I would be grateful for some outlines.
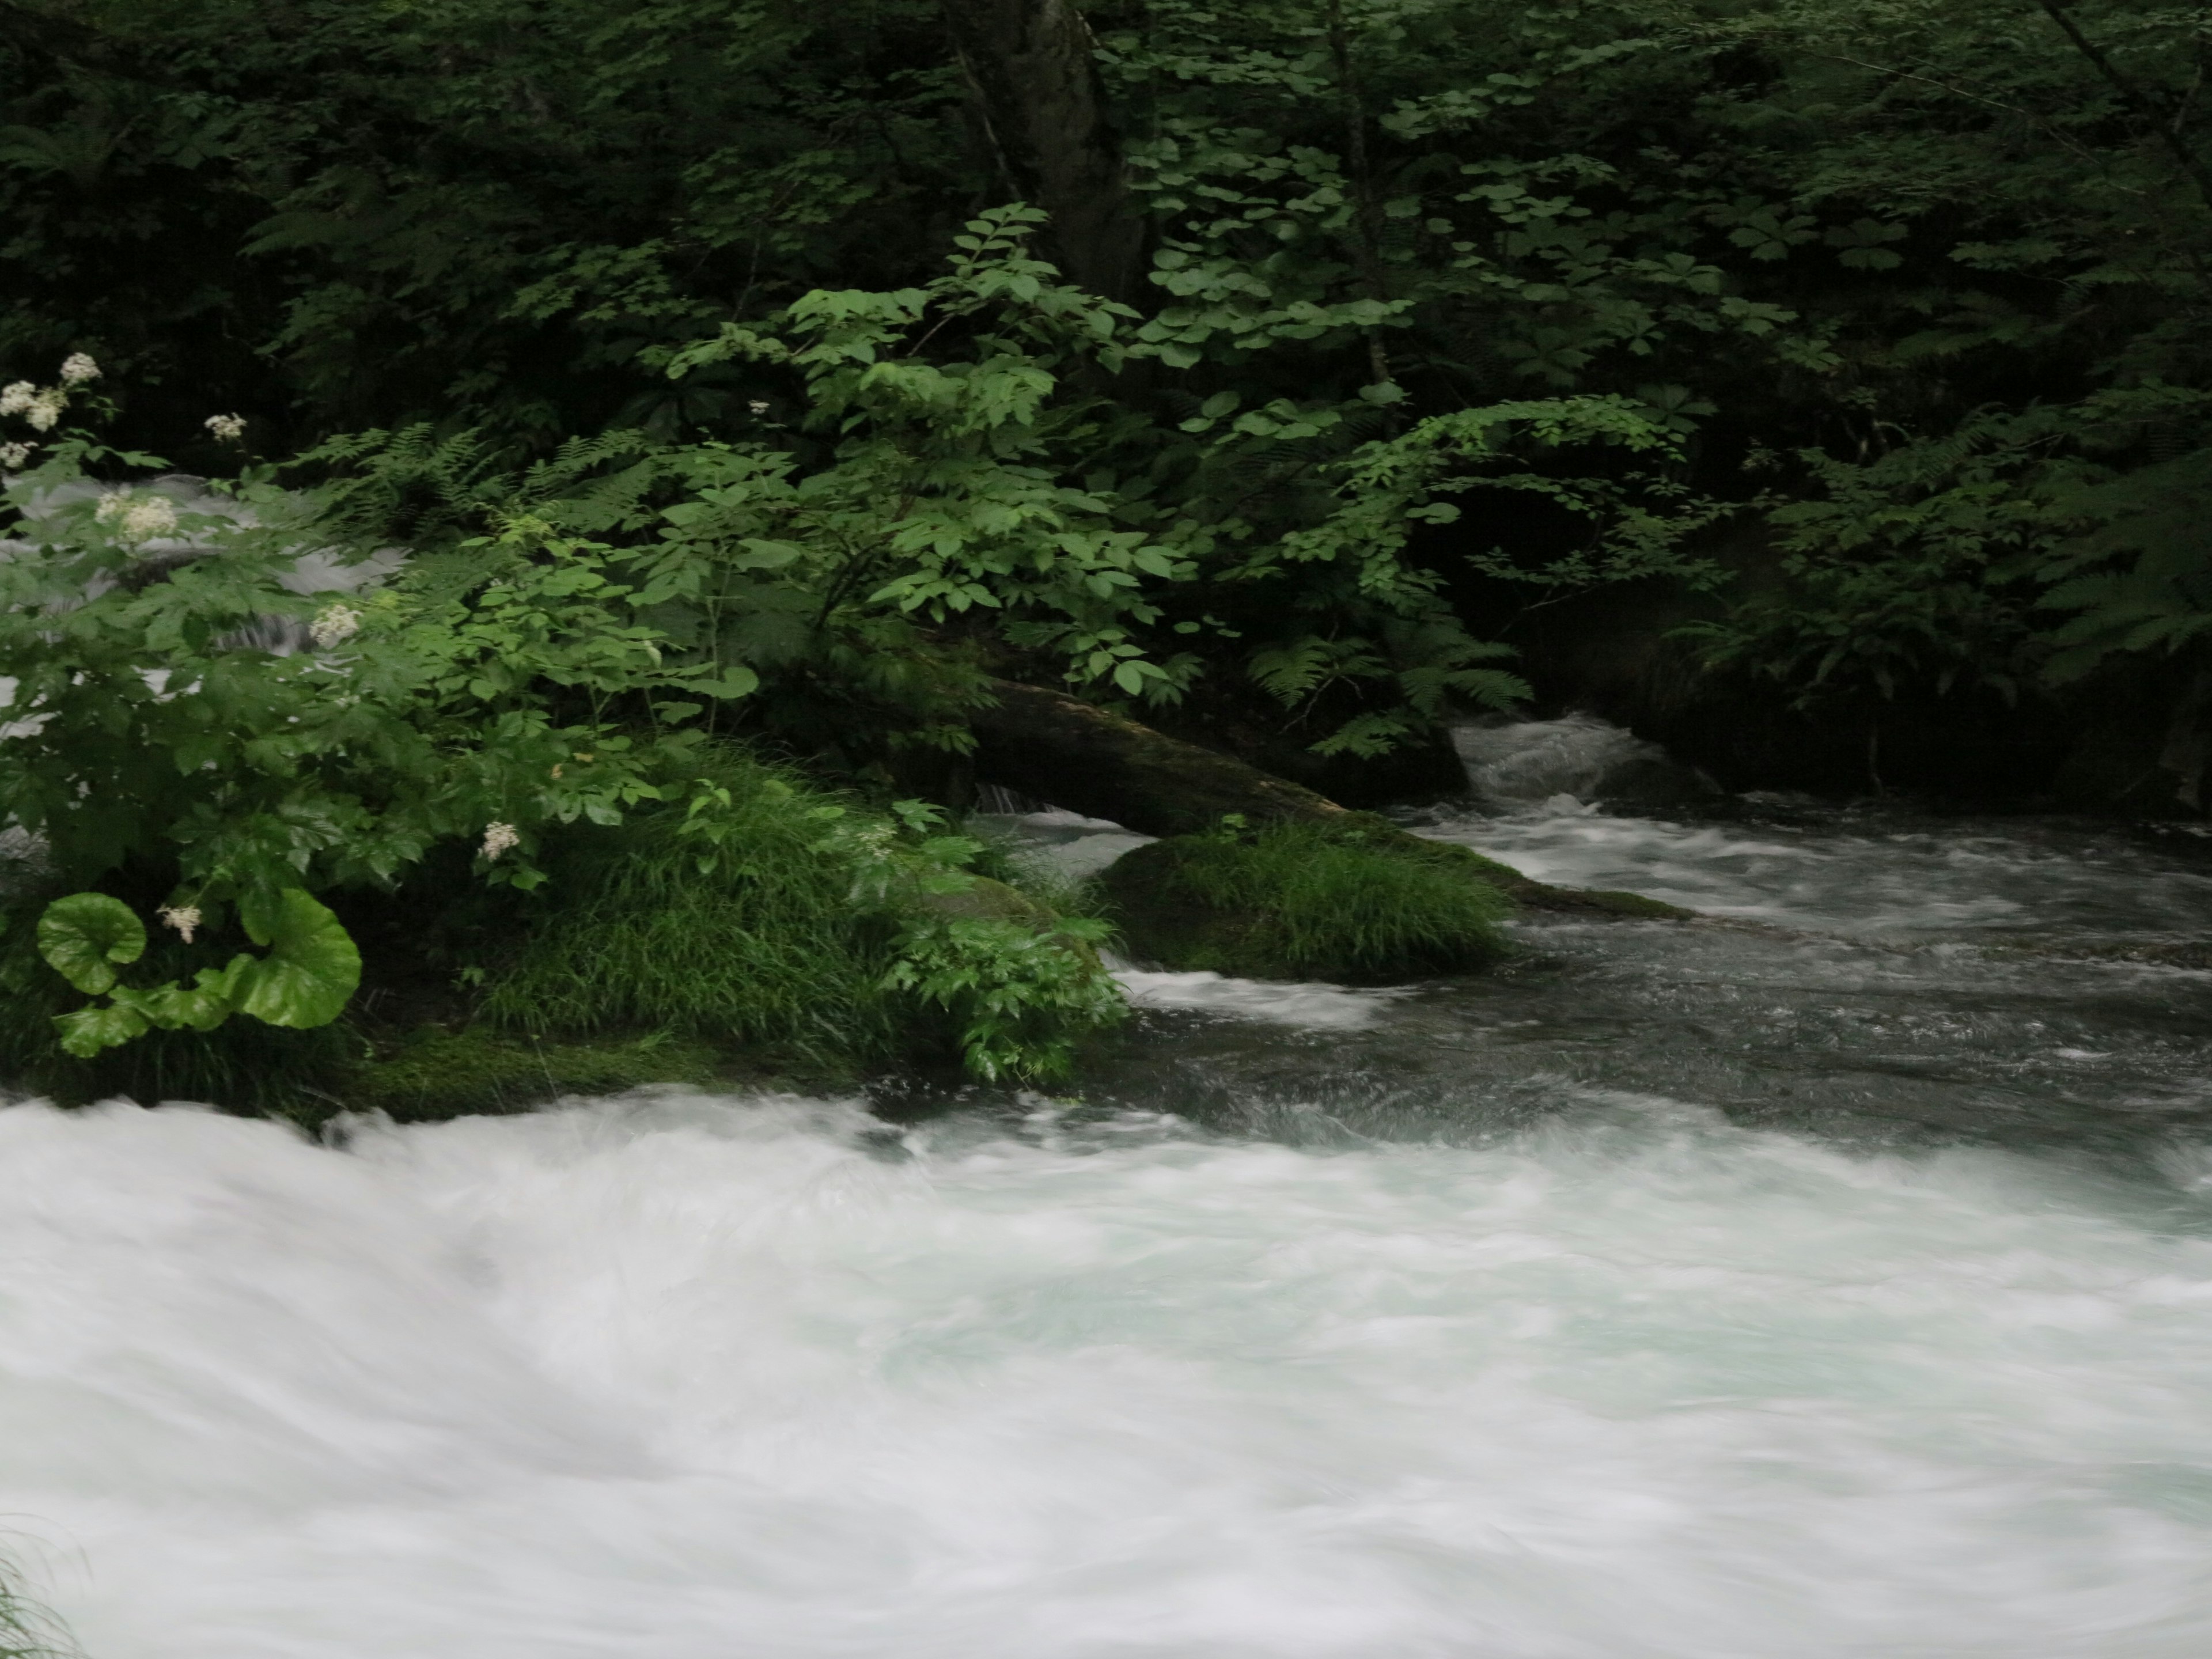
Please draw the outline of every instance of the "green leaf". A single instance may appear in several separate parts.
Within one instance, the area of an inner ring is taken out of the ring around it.
[[[37,942],[42,957],[78,989],[94,996],[110,989],[117,982],[112,965],[136,962],[145,949],[146,935],[143,924],[126,905],[107,895],[84,891],[61,898],[48,905],[37,925]]]
[[[238,1010],[275,1025],[296,1028],[319,1026],[336,1018],[359,985],[362,962],[356,946],[332,912],[302,890],[288,888],[275,899],[241,904],[241,918],[254,942],[270,945],[268,957],[234,969],[231,992]]]
[[[107,1048],[118,1046],[143,1034],[147,1028],[145,1020],[132,1011],[112,1005],[96,1005],[54,1018],[54,1024],[61,1032],[61,1046],[69,1054],[88,1060]]]

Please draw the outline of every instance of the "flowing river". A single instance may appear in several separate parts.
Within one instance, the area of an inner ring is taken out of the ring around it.
[[[660,1094],[428,1127],[356,1124],[343,1147],[200,1110],[0,1110],[0,1526],[95,1659],[2202,1659],[2212,1644],[2212,847],[2088,823],[1942,819],[1755,799],[1706,821],[1607,816],[1562,796],[1501,817],[1429,813],[1423,832],[1473,842],[1547,880],[1633,889],[1700,908],[1698,923],[1522,921],[1520,958],[1496,976],[1374,992],[1131,972],[1140,1024],[1073,1101],[988,1093],[885,1104]],[[1061,814],[1023,826],[1074,865],[1127,842]]]

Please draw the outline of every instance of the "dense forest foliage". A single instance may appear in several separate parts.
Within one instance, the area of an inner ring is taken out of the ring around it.
[[[1631,721],[1736,783],[1923,789],[2194,813],[2212,724],[2212,556],[2198,527],[2212,497],[2212,165],[2204,157],[2212,11],[2081,0],[1696,0],[1539,5],[1492,0],[649,0],[619,7],[568,0],[0,0],[0,356],[18,533],[45,550],[0,568],[4,669],[42,718],[0,750],[9,811],[85,908],[42,957],[106,1002],[68,1013],[84,1054],[253,1012],[315,1012],[349,973],[335,940],[383,927],[360,896],[410,890],[475,928],[541,884],[590,890],[591,837],[634,834],[735,866],[740,806],[770,785],[845,826],[798,846],[878,874],[852,979],[960,1015],[985,1073],[1064,1053],[1066,1033],[1008,1034],[1040,1006],[1097,1018],[1078,938],[974,909],[989,854],[928,814],[963,805],[994,680],[1055,685],[1366,805],[1420,787],[1441,725],[1474,713],[1581,703]],[[111,994],[154,906],[237,919],[269,956]],[[303,535],[352,559],[404,545],[412,562],[342,603],[291,580]],[[134,499],[83,489],[176,466],[210,480],[253,524],[141,483]],[[700,1018],[602,993],[570,1022],[695,1032]],[[1,940],[21,985],[37,978],[28,898]],[[319,648],[273,654],[240,643],[288,616]],[[835,1044],[907,1018],[846,997]],[[226,541],[228,560],[155,559],[175,534]],[[438,974],[546,973],[441,950]],[[799,988],[751,1035],[802,1040]]]

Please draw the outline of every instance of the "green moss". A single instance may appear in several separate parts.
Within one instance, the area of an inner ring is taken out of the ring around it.
[[[1683,920],[1695,916],[1695,912],[1633,892],[1613,890],[1571,890],[1575,897],[1591,908],[1632,919]]]
[[[1419,841],[1382,821],[1351,814],[1349,822],[1276,823],[1253,831],[1232,825],[1213,834],[1172,838],[1135,850],[1110,866],[1103,881],[1125,937],[1137,953],[1175,969],[1206,969],[1247,977],[1331,980],[1351,983],[1377,983],[1480,968],[1508,949],[1499,925],[1514,908],[1488,870],[1504,870],[1466,849]]]
[[[416,1031],[374,1058],[356,1064],[331,1092],[329,1106],[383,1111],[403,1122],[522,1111],[562,1096],[607,1094],[654,1083],[707,1084],[728,1079],[726,1062],[707,1044],[647,1038],[624,1042],[546,1042],[473,1026],[453,1031],[433,1028]]]

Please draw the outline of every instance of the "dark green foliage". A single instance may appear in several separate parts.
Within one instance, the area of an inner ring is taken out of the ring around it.
[[[673,388],[640,365],[641,349],[776,306],[825,281],[897,283],[928,263],[976,190],[951,58],[927,0],[777,0],[738,7],[700,0],[610,8],[593,0],[465,0],[434,6],[264,5],[255,0],[27,0],[0,26],[0,83],[9,90],[0,145],[1,359],[85,346],[141,382],[143,417],[190,427],[211,409],[241,408],[265,453],[354,427],[459,417],[536,444],[612,422],[674,429],[742,413],[759,383],[721,375]]]
[[[1255,830],[1231,824],[1207,835],[1170,838],[1127,854],[1108,870],[1103,884],[1133,950],[1173,969],[1207,969],[1241,976],[1378,983],[1474,969],[1497,959],[1508,947],[1499,926],[1514,908],[1490,872],[1504,867],[1356,819],[1349,824],[1282,823]]]
[[[53,1018],[82,1007],[85,998],[40,958],[27,908],[15,910],[0,939],[0,998],[4,1000],[7,1018],[0,1020],[0,1077],[9,1085],[72,1105],[123,1097],[149,1103],[169,1099],[216,1103],[233,1109],[291,1115],[336,1090],[362,1048],[359,1039],[337,1024],[296,1030],[249,1019],[231,1020],[210,1030],[156,1030],[86,1060],[63,1052]],[[153,939],[139,966],[148,978],[183,978],[206,957],[166,934]]]

